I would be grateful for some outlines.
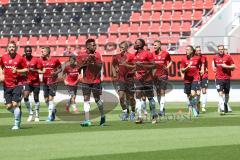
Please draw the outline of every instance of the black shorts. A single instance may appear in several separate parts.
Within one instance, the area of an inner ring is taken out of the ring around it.
[[[68,92],[70,96],[76,96],[77,92],[78,86],[69,86],[68,84],[67,89],[68,87]]]
[[[128,83],[121,81],[116,81],[118,82],[114,82],[114,86],[117,91],[120,92],[118,91],[123,91],[134,94],[134,89],[135,91],[134,86],[134,84],[132,83]]]
[[[143,95],[147,97],[154,97],[153,83],[151,82],[136,81],[134,82],[135,86],[135,91],[142,91]]]
[[[184,86],[184,93],[187,94],[191,94],[191,90],[192,90],[196,91],[201,89],[200,82],[201,81],[195,81],[191,83],[185,83]]]
[[[91,94],[92,92],[94,97],[97,96],[102,95],[102,87],[101,83],[93,84],[82,83],[81,86],[83,94],[83,96],[90,96]]]
[[[10,104],[13,102],[11,101],[17,102],[17,103],[21,101],[22,90],[22,86],[17,86],[13,88],[8,88],[4,87],[4,96],[6,103],[6,104]]]
[[[205,78],[201,80],[201,88],[208,88],[208,78]]]
[[[27,91],[31,93],[32,91],[34,95],[39,95],[40,90],[40,86],[35,86],[28,84],[24,84],[23,87],[23,91]]]
[[[168,77],[156,77],[154,80],[154,84],[157,91],[160,90],[167,90],[168,88],[167,89],[168,81]]]
[[[229,79],[227,80],[221,80],[217,79],[216,82],[216,88],[218,92],[222,91],[226,94],[229,94],[230,90],[230,80]]]
[[[46,85],[46,84],[43,85],[44,97],[49,97],[50,96],[54,97],[56,94],[57,88],[57,84],[55,83],[53,84]]]

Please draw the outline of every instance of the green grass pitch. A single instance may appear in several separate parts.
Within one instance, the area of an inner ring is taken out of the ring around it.
[[[149,118],[144,124],[138,125],[130,121],[119,121],[120,105],[106,115],[107,119],[107,124],[103,127],[98,126],[99,122],[99,117],[92,119],[93,125],[90,127],[81,127],[77,118],[81,118],[83,114],[75,115],[68,115],[71,119],[66,121],[59,116],[57,120],[51,123],[45,122],[47,115],[47,110],[45,105],[41,105],[40,122],[25,122],[28,116],[24,105],[21,107],[23,108],[22,129],[16,131],[12,131],[13,115],[7,112],[3,105],[0,106],[0,160],[55,160],[59,159],[64,160],[120,160],[124,159],[137,160],[155,159],[172,160],[222,160],[220,159],[237,160],[240,156],[240,114],[239,103],[231,103],[233,112],[221,117],[217,112],[217,103],[208,103],[207,108],[207,113],[201,114],[199,118],[188,117],[185,113],[186,109],[186,103],[166,103],[167,116],[159,120],[157,124],[151,124]],[[181,114],[179,108],[183,111]]]

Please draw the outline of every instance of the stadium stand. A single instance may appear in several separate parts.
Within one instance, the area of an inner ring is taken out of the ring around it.
[[[1,34],[0,45],[1,49],[6,46],[10,39],[19,39],[18,46],[23,47],[29,45],[35,47],[46,45],[50,45],[58,56],[59,47],[70,45],[74,46],[79,45],[84,45],[85,40],[89,37],[96,37],[101,48],[105,43],[110,42],[118,43],[123,40],[133,41],[138,37],[146,38],[149,37],[157,37],[162,40],[163,45],[170,47],[179,44],[179,40],[191,35],[191,27],[196,25],[201,20],[203,16],[212,11],[213,6],[219,1],[215,0],[130,0],[124,0],[122,1],[114,0],[31,0],[2,0],[0,8],[0,22],[0,36]],[[35,51],[39,51],[37,47]]]

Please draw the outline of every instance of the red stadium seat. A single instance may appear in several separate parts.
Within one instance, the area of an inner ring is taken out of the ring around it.
[[[6,53],[6,49],[4,48],[0,48],[0,56],[4,55]]]
[[[119,28],[119,25],[117,24],[113,24],[109,27],[108,32],[111,33],[117,33]]]
[[[170,21],[171,20],[172,12],[170,11],[165,11],[162,15],[161,19],[164,21]]]
[[[169,37],[171,38],[169,39],[171,44],[175,44],[179,42],[179,36],[180,38],[179,34],[173,34]]]
[[[182,10],[183,8],[182,9],[183,5],[183,1],[182,0],[180,1],[175,1],[173,5],[173,9],[176,10]]]
[[[125,23],[121,25],[120,24],[119,31],[121,33],[128,33],[129,31],[128,32],[129,25]]]
[[[35,54],[35,55],[40,56],[41,56],[42,52],[41,54],[41,48],[40,47],[36,49]]]
[[[131,33],[139,33],[139,25],[137,24],[132,24],[131,26],[130,24],[129,31]]]
[[[193,5],[194,7],[194,9],[203,9],[203,0],[195,0]]]
[[[153,2],[146,2],[142,5],[141,10],[146,11],[151,11],[152,3]]]
[[[151,21],[158,21],[159,22],[161,18],[161,12],[155,12],[151,15],[150,20]]]
[[[18,47],[17,53],[21,55],[25,54],[24,53],[24,47],[20,47],[19,49]]]
[[[67,45],[67,37],[65,36],[59,36],[57,41],[57,45],[63,46]]]
[[[140,17],[141,21],[145,22],[149,22],[150,20],[151,13],[149,12],[144,12],[141,17],[141,19]]]
[[[130,21],[133,22],[139,22],[140,20],[141,14],[138,12],[133,12],[130,18]]]
[[[64,47],[57,47],[55,53],[56,56],[63,56],[63,53],[65,49]]]
[[[78,36],[77,43],[79,45],[85,45],[86,40],[86,36]]]
[[[158,11],[162,10],[163,4],[162,6],[162,1],[158,1],[154,3],[153,2],[152,9],[154,10],[158,10]]]
[[[6,37],[2,37],[4,38],[0,38],[0,47],[6,47],[8,43],[8,38]]]
[[[192,0],[188,0],[184,2],[186,3],[183,4],[183,9],[186,10],[191,10],[193,7],[193,1]]]
[[[169,34],[162,34],[160,37],[160,39],[161,43],[166,44],[170,43],[169,42]]]
[[[181,31],[184,32],[189,32],[191,29],[191,22],[183,22],[182,26],[181,27]]]
[[[206,0],[204,4],[204,9],[212,9],[214,4],[213,0]]]
[[[161,32],[169,32],[170,30],[170,25],[171,27],[170,23],[166,22],[164,22],[161,26]]]
[[[173,8],[173,4],[172,3],[174,2],[170,1],[165,1],[165,3],[163,5],[163,9],[166,10],[172,10]]]
[[[19,37],[10,37],[9,42],[11,41],[15,41],[13,42],[18,43],[19,39]]]
[[[77,41],[76,36],[68,36],[67,43],[69,45],[76,45],[77,43]]]
[[[48,45],[52,46],[56,46],[57,44],[57,37],[55,36],[50,36],[48,39]]]
[[[174,32],[180,32],[181,27],[181,23],[179,22],[173,22],[173,24],[171,26],[171,31]]]
[[[154,23],[149,27],[149,31],[154,33],[158,33],[161,32],[160,24],[158,23]]]
[[[121,43],[122,41],[126,41],[128,39],[127,35],[123,34],[124,35],[120,35],[118,39],[118,42]]]
[[[100,35],[97,39],[97,44],[100,45],[105,45],[107,42],[107,35]]]
[[[185,13],[183,13],[182,18],[182,20],[186,21],[187,20],[192,20],[192,11],[185,11]]]
[[[203,11],[201,10],[195,10],[194,14],[193,15],[193,20],[201,20],[201,19],[203,15]]]
[[[128,42],[129,41],[133,43],[138,39],[138,35],[132,35],[128,38]]]
[[[182,12],[180,11],[175,11],[172,16],[172,20],[175,21],[180,21],[182,18]]]
[[[38,45],[42,46],[47,45],[48,45],[47,41],[48,43],[47,38],[46,36],[42,36],[40,37],[39,38]]]
[[[38,44],[38,37],[35,37],[33,36],[29,38],[28,43],[29,41],[28,45],[33,46],[37,46]]]
[[[116,43],[117,41],[117,37],[118,39],[117,35],[110,35],[108,38],[108,42],[112,42]],[[126,39],[125,38],[125,40],[126,40]]]
[[[149,24],[148,23],[144,23],[140,25],[139,28],[139,32],[144,33],[148,33],[149,31]]]
[[[18,46],[19,45],[20,46],[24,46],[28,45],[28,37],[21,37],[19,40]]]

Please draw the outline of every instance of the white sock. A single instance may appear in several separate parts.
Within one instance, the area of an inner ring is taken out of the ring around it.
[[[13,109],[14,113],[15,121],[20,121],[21,113],[20,114],[20,109],[21,108],[17,107]]]
[[[49,114],[49,118],[51,116],[53,111],[55,108],[53,101],[49,101],[49,108],[48,106]]]
[[[165,96],[163,96],[161,97],[160,106],[160,111],[164,111],[163,110],[165,106]]]
[[[224,112],[224,97],[223,96],[219,96],[219,106],[222,112],[223,110]]]
[[[202,94],[202,108],[205,108],[206,106],[207,98],[207,94],[205,93],[206,94]]]
[[[142,117],[142,104],[141,99],[136,99],[136,108],[139,119],[140,118]]]
[[[24,101],[29,113],[29,115],[33,115],[33,113],[32,106],[30,101]]]
[[[36,117],[39,117],[39,114],[40,102],[35,102],[35,113]]]

